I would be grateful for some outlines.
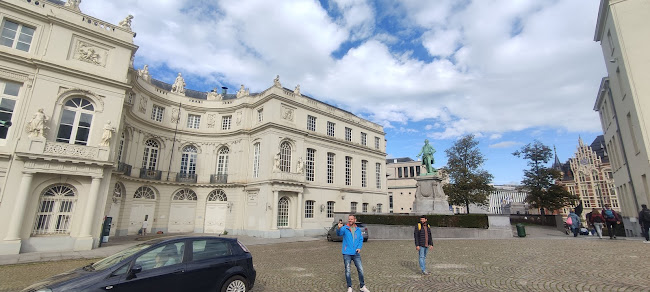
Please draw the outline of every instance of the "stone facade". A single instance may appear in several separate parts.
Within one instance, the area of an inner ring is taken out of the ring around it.
[[[599,113],[604,135],[604,141],[610,155],[615,189],[618,194],[623,221],[628,236],[640,236],[641,232],[637,218],[641,204],[650,204],[650,183],[647,177],[650,173],[650,136],[646,130],[650,122],[648,115],[644,115],[644,111],[650,109],[650,85],[647,81],[650,77],[650,56],[647,52],[650,47],[650,40],[647,36],[647,28],[650,24],[650,2],[641,0],[616,1],[612,0],[601,0],[594,40],[600,42],[608,75],[601,82],[594,108]]]
[[[146,219],[149,232],[179,233],[184,232],[229,233],[268,237],[298,236],[322,233],[323,227],[331,225],[333,211],[349,212],[353,201],[371,212],[381,212],[388,203],[384,164],[385,146],[383,127],[279,85],[279,78],[261,93],[249,93],[247,89],[237,94],[199,92],[179,87],[172,92],[172,85],[153,79],[146,68],[136,71],[132,66],[132,58],[137,49],[130,26],[132,16],[117,27],[54,2],[0,1],[1,29],[15,32],[15,40],[0,47],[0,90],[3,105],[0,118],[14,123],[10,128],[0,128],[0,221],[0,254],[52,250],[86,250],[97,246],[104,216],[112,218],[111,235],[136,234]]]

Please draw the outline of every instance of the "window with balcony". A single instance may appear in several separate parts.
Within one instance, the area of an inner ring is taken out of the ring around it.
[[[181,165],[180,174],[183,176],[180,178],[187,178],[187,179],[196,177],[196,170],[197,154],[198,152],[196,147],[191,145],[187,145],[182,150]]]
[[[94,113],[94,107],[92,103],[86,99],[78,97],[79,98],[73,98],[65,102],[62,113],[56,141],[66,143],[82,145],[87,145],[91,125]]]
[[[217,160],[217,172],[216,174],[219,179],[223,181],[227,178],[228,171],[229,157],[229,148],[225,147],[223,147],[219,150]]]
[[[165,108],[154,104],[152,107],[152,110],[151,119],[158,122],[162,122],[164,116],[164,112]]]
[[[0,80],[0,120],[6,122],[11,122],[19,93],[20,92],[21,84],[7,81]],[[0,126],[0,139],[6,139],[10,127]]]
[[[230,130],[231,128],[231,122],[232,116],[223,116],[222,119],[222,130]]]
[[[308,115],[307,126],[307,130],[312,131],[316,131],[316,117]]]
[[[285,141],[280,146],[280,165],[279,170],[282,172],[291,172],[291,147],[290,143]]]
[[[5,19],[2,24],[2,32],[0,38],[0,43],[1,45],[20,50],[25,52],[29,52],[33,37],[34,36],[35,28],[23,25],[23,24]]]
[[[187,125],[188,128],[193,129],[199,129],[200,127],[200,123],[201,117],[200,115],[188,114]]]
[[[157,161],[158,157],[159,146],[158,142],[152,139],[150,139],[145,142],[145,147],[143,157],[142,169],[151,170],[156,170]]]

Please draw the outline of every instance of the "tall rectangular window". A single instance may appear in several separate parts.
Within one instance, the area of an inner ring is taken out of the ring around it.
[[[199,115],[188,114],[187,125],[188,128],[195,129],[199,129],[201,116]]]
[[[335,134],[335,123],[327,121],[327,135],[333,137]]]
[[[381,189],[381,165],[380,163],[376,163],[376,185],[377,189]]]
[[[393,213],[393,197],[392,192],[389,196],[389,212],[392,213]]]
[[[367,187],[367,162],[369,161],[363,160],[362,161],[361,167],[362,171],[361,176],[362,183],[362,187]]]
[[[355,202],[351,202],[351,207],[350,212],[352,213],[356,213],[357,211],[357,204],[359,203]]]
[[[327,204],[327,218],[333,218],[334,212],[335,202],[333,201],[328,201]]]
[[[23,51],[28,52],[30,48],[35,29],[12,21],[4,20],[2,27],[2,32],[0,38],[0,44],[9,47],[17,49]]]
[[[345,140],[347,141],[351,141],[352,137],[352,129],[347,127],[345,129]]]
[[[254,146],[253,168],[253,176],[254,178],[258,178],[259,177],[260,157],[260,143],[255,143]]]
[[[259,108],[261,109],[258,109],[257,114],[257,119],[258,123],[264,122],[263,121],[263,108]]]
[[[305,218],[314,218],[314,205],[315,201],[311,200],[307,200],[305,203]]]
[[[380,138],[378,137],[374,137],[375,141],[375,149],[380,149]]]
[[[362,206],[362,211],[363,213],[367,213],[368,211],[368,203],[363,203]]]
[[[352,161],[352,157],[348,156],[346,156],[345,159],[345,185],[351,185],[351,175]]]
[[[164,114],[164,107],[159,106],[157,105],[153,105],[152,110],[151,119],[158,122],[162,122]]]
[[[316,131],[316,117],[309,115],[308,114],[307,126],[307,130],[314,131]]]
[[[382,206],[384,206],[380,203],[378,204],[377,205],[377,211],[375,212],[379,213],[382,213]]]
[[[327,155],[327,183],[331,184],[334,183],[334,161],[335,157],[334,153],[328,152]]]
[[[314,170],[315,154],[316,150],[308,147],[306,157],[307,157],[305,165],[306,176],[306,180],[309,181],[314,181]]]
[[[631,115],[628,111],[627,118],[627,122],[631,137],[633,145],[635,151],[635,155],[639,153],[639,148],[637,139],[634,131],[634,127],[632,123]]]
[[[230,130],[231,128],[231,122],[232,116],[223,116],[222,119],[222,130]]]
[[[367,134],[362,132],[361,133],[360,137],[361,141],[361,144],[365,146],[367,145]]]
[[[12,118],[15,106],[19,93],[21,84],[12,82],[4,81],[0,80],[0,120],[3,121],[8,122],[12,121]],[[0,139],[6,139],[9,128],[2,126],[0,129]]]

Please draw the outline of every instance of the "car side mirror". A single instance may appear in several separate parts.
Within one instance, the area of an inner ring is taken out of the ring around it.
[[[134,264],[130,271],[132,275],[134,275],[141,272],[142,270],[142,266],[138,264]]]

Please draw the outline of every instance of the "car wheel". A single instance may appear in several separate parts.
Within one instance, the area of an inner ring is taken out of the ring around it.
[[[332,240],[331,236],[329,233],[327,236],[327,241],[331,242]]]
[[[248,283],[244,277],[238,275],[230,278],[226,281],[221,290],[221,292],[243,292],[248,291]]]

